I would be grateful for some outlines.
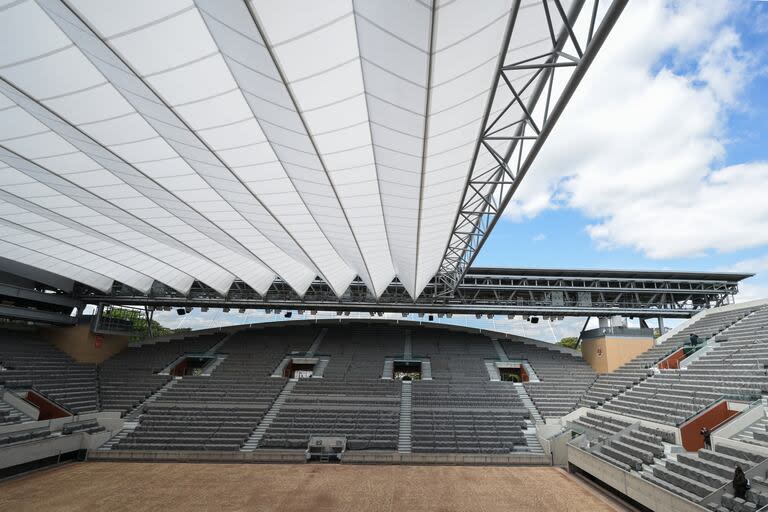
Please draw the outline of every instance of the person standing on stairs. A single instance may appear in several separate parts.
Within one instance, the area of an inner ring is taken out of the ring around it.
[[[705,426],[700,429],[700,434],[703,438],[704,446],[705,449],[711,449],[711,433],[707,427]]]
[[[750,487],[749,482],[741,466],[737,465],[735,469],[733,481],[732,483],[734,492],[734,497],[746,499],[746,495],[747,491]]]

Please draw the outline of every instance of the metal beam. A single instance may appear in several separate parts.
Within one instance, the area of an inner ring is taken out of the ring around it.
[[[519,3],[515,1],[510,18],[511,22],[502,45],[502,52],[491,94],[484,114],[483,129],[479,137],[462,199],[434,286],[442,296],[452,296],[458,288],[462,279],[498,221],[558,120],[629,0],[613,0],[596,29],[597,5],[590,9],[589,31],[581,45],[573,27],[585,0],[576,1],[567,15],[559,1],[555,1],[557,14],[550,12],[547,0],[542,0],[552,44],[551,51],[523,61],[504,63],[510,39],[515,33]],[[513,98],[493,120],[489,114],[494,108],[495,92],[500,85],[508,89]],[[550,110],[555,70],[571,70],[571,74],[563,90]],[[507,72],[530,70],[533,76],[518,89],[507,76]],[[541,124],[536,121],[533,112],[546,88],[546,99]],[[477,155],[482,151],[488,154],[494,163],[490,168],[479,168]],[[507,123],[502,123],[505,113],[522,111],[522,117]],[[578,56],[570,56],[562,50],[569,40],[575,49]],[[492,146],[500,141],[508,143],[504,156]],[[556,37],[553,20],[557,15],[563,26]],[[523,94],[530,87],[533,91],[524,101]]]
[[[686,318],[703,309],[731,302],[738,289],[738,282],[750,276],[746,274],[671,273],[668,277],[659,277],[655,272],[614,272],[602,277],[599,270],[593,276],[584,271],[552,270],[497,269],[489,268],[465,274],[451,298],[440,294],[433,282],[415,302],[399,281],[392,282],[378,300],[360,279],[354,281],[343,295],[338,297],[324,281],[316,279],[301,298],[284,281],[276,280],[265,295],[260,295],[240,280],[235,282],[225,297],[196,281],[186,297],[156,282],[149,294],[142,295],[118,282],[107,295],[81,285],[75,292],[78,299],[93,304],[174,307],[220,307],[262,309],[425,313],[487,314],[561,316],[604,316],[619,315],[644,318],[671,317]]]

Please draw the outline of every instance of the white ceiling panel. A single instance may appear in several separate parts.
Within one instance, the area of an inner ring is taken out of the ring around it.
[[[104,291],[116,280],[144,291],[156,280],[186,294],[195,279],[224,294],[237,278],[263,294],[279,276],[301,296],[318,275],[340,296],[357,277],[378,297],[396,277],[415,298],[440,268],[470,171],[513,0],[452,0],[326,0],[253,0],[229,2],[214,0],[29,0],[0,7],[0,217],[0,247]],[[541,2],[523,2],[507,56],[523,59],[548,50],[550,44]],[[500,112],[510,93],[500,87],[490,115]],[[522,88],[531,74],[520,70],[508,77]],[[97,274],[76,261],[65,264],[63,255],[104,269]],[[490,165],[487,154],[481,154],[477,164]]]

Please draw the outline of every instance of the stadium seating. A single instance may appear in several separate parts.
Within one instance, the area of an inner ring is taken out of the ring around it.
[[[707,324],[717,335],[714,347],[684,369],[660,370],[622,394],[606,402],[601,408],[619,414],[674,425],[678,425],[722,397],[733,399],[753,400],[759,397],[762,391],[768,389],[768,334],[768,308],[736,314],[732,312],[709,315]],[[701,333],[698,322],[687,330]],[[679,345],[681,336],[675,341],[669,340],[659,347],[671,342]],[[646,357],[640,355],[640,360],[647,361]]]
[[[502,345],[509,358],[516,360],[527,360],[535,370],[540,382],[531,382],[525,383],[525,388],[541,416],[545,418],[560,417],[565,415],[573,410],[586,391],[592,384],[597,376],[593,369],[580,357],[541,347],[517,340],[505,340]]]
[[[756,510],[768,504],[768,483],[764,477],[752,478],[752,488],[747,494],[747,500],[734,498],[731,489],[722,496],[720,501],[701,502],[732,480],[735,467],[740,466],[746,471],[765,460],[762,455],[724,445],[717,446],[714,450],[702,449],[697,452],[670,453],[665,450],[664,443],[674,442],[674,434],[595,412],[590,412],[571,423],[574,429],[590,432],[597,435],[589,445],[582,447],[594,455],[607,462],[695,503],[700,503],[717,512]]]
[[[317,353],[330,358],[321,378],[304,378],[299,380],[262,439],[259,447],[264,448],[306,448],[310,436],[346,436],[348,450],[397,450],[401,386],[399,382],[381,379],[385,357],[402,356],[404,344],[404,330],[378,326],[362,327],[352,326],[348,328],[330,328],[324,338]]]
[[[530,415],[511,382],[490,382],[484,360],[498,357],[488,337],[476,335],[445,332],[423,329],[414,332],[412,339],[413,356],[430,359],[433,381],[414,381],[413,386],[413,433],[412,446],[414,452],[491,453],[507,453],[526,448],[524,433],[525,421]]]
[[[10,388],[35,388],[76,414],[98,411],[98,391],[95,365],[75,362],[66,354],[58,350],[47,341],[27,333],[8,330],[0,332],[0,364],[6,369],[0,373],[0,384]]]
[[[298,350],[306,350],[312,339],[312,330],[300,328],[284,335],[279,331],[270,330],[258,331],[246,330],[236,333],[221,346],[219,352],[228,356],[210,376],[186,376],[168,389],[154,403],[145,405],[137,427],[112,447],[116,449],[161,450],[238,450],[248,438],[283,387],[287,379],[269,377],[286,353]]]
[[[604,403],[647,378],[653,373],[651,368],[666,356],[674,352],[688,342],[690,334],[697,334],[703,342],[717,335],[740,320],[753,311],[753,309],[740,309],[721,312],[713,312],[672,336],[668,339],[636,357],[611,373],[600,375],[580,401],[579,406],[595,407]]]
[[[115,410],[127,412],[134,408],[169,381],[171,377],[156,374],[183,354],[203,353],[223,338],[222,332],[192,338],[128,348],[100,364],[98,368],[99,390],[102,410]]]

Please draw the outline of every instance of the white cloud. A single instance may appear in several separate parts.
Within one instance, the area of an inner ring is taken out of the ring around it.
[[[547,238],[546,234],[542,233],[540,233],[532,237],[532,241],[536,242],[545,240]]]
[[[768,162],[755,162],[721,168],[725,150],[725,128],[730,110],[747,108],[739,102],[755,59],[743,48],[738,34],[728,25],[733,3],[701,0],[677,3],[658,0],[630,3],[507,210],[508,218],[519,220],[535,216],[546,209],[569,207],[578,209],[593,220],[586,230],[600,247],[627,246],[637,250],[654,259],[707,254],[710,250],[729,251],[768,244],[768,188]]]

